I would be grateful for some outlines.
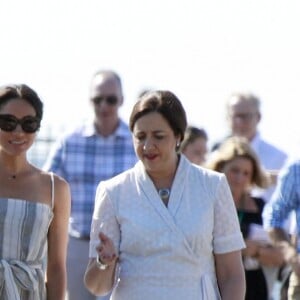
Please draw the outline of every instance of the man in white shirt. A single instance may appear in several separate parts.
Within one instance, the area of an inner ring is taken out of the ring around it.
[[[229,98],[226,104],[227,118],[230,130],[230,136],[241,136],[247,138],[259,158],[264,169],[271,172],[278,172],[283,166],[287,159],[287,154],[283,151],[262,138],[258,130],[258,126],[262,118],[260,109],[261,103],[258,97],[249,93],[234,93]],[[257,190],[253,191],[254,195],[264,198],[267,203],[274,190],[274,185],[268,189],[263,191],[261,190]],[[220,143],[216,143],[213,147],[213,151],[217,149]]]

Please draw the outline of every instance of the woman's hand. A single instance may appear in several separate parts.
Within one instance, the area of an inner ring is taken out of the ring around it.
[[[246,248],[242,250],[242,252],[243,256],[254,257],[256,257],[259,251],[260,245],[261,244],[257,241],[249,239],[247,239],[245,240]]]
[[[88,290],[93,294],[99,296],[103,296],[110,292],[113,287],[115,279],[115,272],[118,258],[115,249],[114,245],[111,239],[102,232],[100,232],[98,236],[100,242],[96,249],[98,257],[102,265],[108,265],[103,269],[99,268],[96,258],[90,258],[85,274],[84,279],[85,284]]]
[[[98,245],[96,249],[100,260],[103,264],[110,265],[114,264],[117,259],[116,251],[115,250],[114,245],[111,239],[103,233],[101,232],[100,231],[99,236],[100,244]]]

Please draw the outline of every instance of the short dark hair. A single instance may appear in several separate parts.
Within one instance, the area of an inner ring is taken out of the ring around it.
[[[34,90],[28,86],[24,84],[16,84],[12,85],[8,85],[0,87],[0,109],[8,102],[13,99],[19,98],[22,99],[27,102],[35,109],[36,113],[36,117],[40,120],[42,120],[43,114],[43,104],[40,98]]]
[[[129,126],[131,131],[133,131],[134,126],[137,120],[142,117],[152,112],[157,112],[161,114],[166,120],[174,132],[175,136],[179,135],[182,142],[184,134],[187,124],[186,114],[184,109],[179,99],[172,92],[163,90],[158,90],[156,91],[149,91],[145,93],[139,98],[137,102],[134,106],[130,116]]]
[[[208,136],[206,131],[202,128],[198,128],[193,126],[188,126],[186,129],[184,136],[184,138],[181,144],[181,151],[185,150],[185,149],[188,145],[192,143],[198,138],[202,138],[206,141],[208,140]]]

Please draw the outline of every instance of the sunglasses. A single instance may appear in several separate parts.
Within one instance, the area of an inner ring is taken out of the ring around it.
[[[21,119],[17,119],[15,116],[8,114],[0,114],[0,129],[7,132],[11,132],[15,130],[17,128],[18,124],[20,124],[23,131],[27,133],[33,133],[37,131],[40,127],[40,119],[36,117],[30,116],[26,116]]]
[[[108,95],[110,96],[99,96],[92,98],[93,103],[98,105],[99,104],[103,102],[104,100],[108,105],[112,106],[116,105],[118,103],[118,99],[117,97],[113,95]]]

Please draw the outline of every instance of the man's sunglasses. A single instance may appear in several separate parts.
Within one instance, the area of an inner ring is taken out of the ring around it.
[[[40,119],[36,117],[30,116],[26,116],[21,119],[17,119],[15,116],[8,114],[0,114],[0,129],[7,132],[11,132],[15,130],[16,129],[18,124],[20,124],[23,131],[27,133],[34,133],[39,130],[40,126]]]
[[[92,98],[93,103],[98,105],[99,104],[103,102],[104,100],[108,105],[112,106],[116,105],[118,103],[118,99],[117,97],[113,95],[108,95],[110,96],[99,96]]]

